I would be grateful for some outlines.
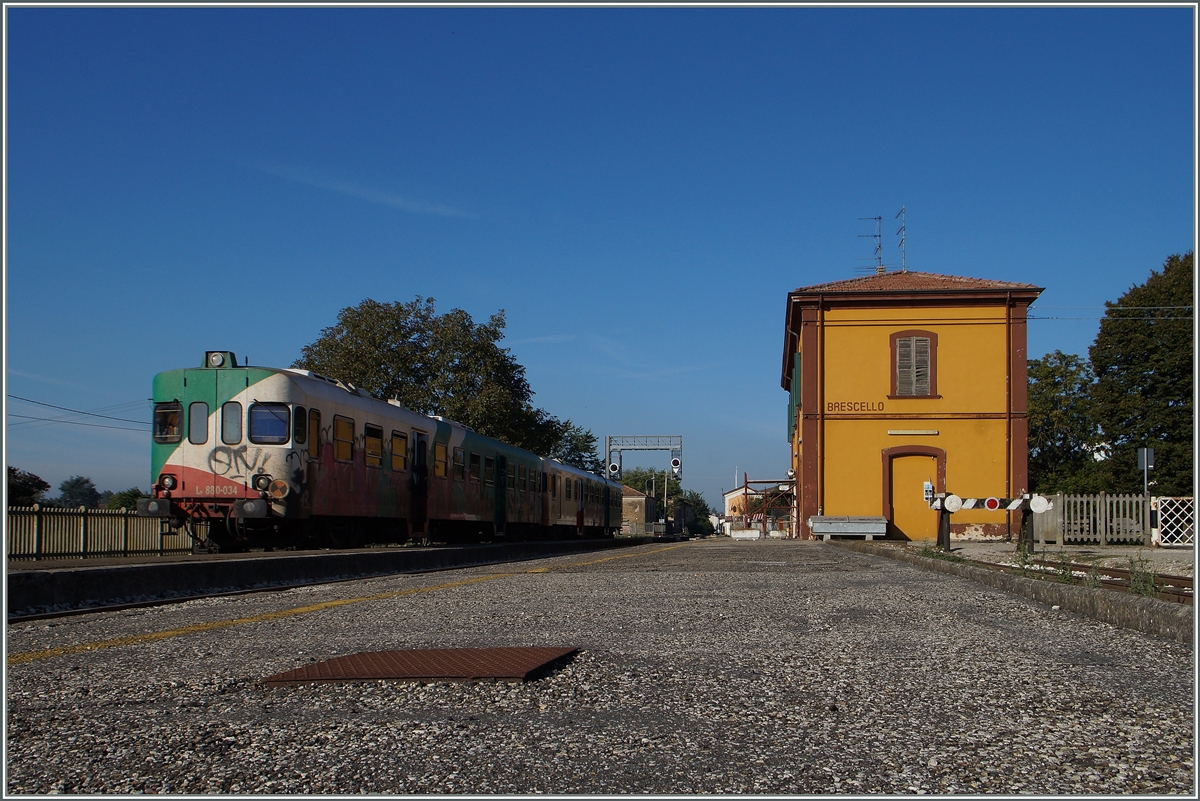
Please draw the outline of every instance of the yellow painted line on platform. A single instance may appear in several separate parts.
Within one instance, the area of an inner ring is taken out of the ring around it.
[[[424,593],[460,587],[517,575],[543,573],[566,567],[576,567],[636,556],[646,556],[680,547],[681,544],[648,552],[621,555],[554,567],[545,567],[506,573],[497,573],[429,586],[329,601],[245,617],[197,624],[163,631],[120,637],[107,640],[7,655],[7,666],[13,666],[62,656],[162,640],[184,635],[228,628],[241,625],[273,621],[364,602],[392,599]]]
[[[610,561],[638,556],[646,556],[676,549],[685,546],[689,543],[685,542],[657,549],[656,550],[643,553],[621,554],[588,561],[574,563],[562,567],[576,567],[602,563]]]

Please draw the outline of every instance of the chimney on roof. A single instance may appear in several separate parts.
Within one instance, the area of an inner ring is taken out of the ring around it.
[[[881,264],[876,267],[875,272],[876,275],[882,275],[886,273],[886,267]]]

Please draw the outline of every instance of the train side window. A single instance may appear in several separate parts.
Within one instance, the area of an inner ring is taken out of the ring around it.
[[[518,471],[518,486],[520,491],[524,492],[527,488],[527,478],[528,474],[526,465],[520,465]]]
[[[305,408],[301,406],[297,406],[294,411],[293,424],[293,441],[295,445],[304,445],[306,441],[307,425],[307,416]]]
[[[465,463],[465,453],[463,449],[457,447],[453,449],[453,468],[454,478],[461,481],[465,479],[466,466]]]
[[[569,501],[572,497],[571,493],[572,491],[572,481],[569,479],[564,479],[564,498]]]
[[[484,484],[490,486],[494,484],[495,478],[495,460],[491,457],[486,457],[484,461]]]
[[[230,401],[222,405],[222,442],[228,445],[239,444],[242,438],[242,405],[238,402]]]
[[[559,477],[555,474],[551,474],[550,477],[551,498],[557,498],[559,482]]]
[[[434,442],[434,473],[435,477],[445,477],[447,474],[447,448],[445,443]]]
[[[479,482],[481,478],[481,458],[479,454],[472,452],[470,455],[469,470],[470,477],[472,481]]]
[[[393,471],[403,471],[406,469],[407,457],[407,434],[395,431],[393,431],[391,438],[391,467]]]
[[[248,422],[248,435],[251,442],[257,444],[287,444],[290,434],[290,409],[287,404],[279,403],[254,403],[249,407]]]
[[[180,403],[176,402],[156,404],[154,411],[153,438],[155,442],[164,444],[177,443],[182,439],[182,432],[180,421],[182,408]]]
[[[191,444],[205,444],[208,439],[208,404],[204,402],[194,402],[189,405],[188,428],[188,439]]]
[[[315,458],[319,458],[320,452],[320,412],[316,409],[310,409],[308,416],[308,452],[310,457]]]
[[[383,462],[383,432],[382,428],[368,424],[364,424],[364,452],[366,465],[372,467],[381,467]]]
[[[507,488],[514,491],[518,488],[517,481],[517,474],[516,465],[510,462],[507,465]]]
[[[335,451],[334,456],[337,461],[353,461],[354,420],[334,415],[333,436]]]

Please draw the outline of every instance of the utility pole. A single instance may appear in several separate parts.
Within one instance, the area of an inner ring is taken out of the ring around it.
[[[667,497],[669,482],[667,470],[664,470],[664,502],[663,506],[664,510],[664,527],[667,521],[668,515]]]

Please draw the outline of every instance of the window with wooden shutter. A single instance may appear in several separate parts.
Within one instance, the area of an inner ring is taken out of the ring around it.
[[[892,335],[892,350],[893,372],[892,397],[936,397],[936,354],[937,336],[931,332],[921,332],[905,331]]]

